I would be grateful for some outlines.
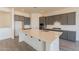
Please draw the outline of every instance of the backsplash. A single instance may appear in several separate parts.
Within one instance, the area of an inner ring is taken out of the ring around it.
[[[24,28],[31,28],[31,26],[29,25],[24,25]]]
[[[60,26],[56,25],[47,25],[47,29],[57,28],[61,28],[61,30],[64,30],[75,31],[77,30],[77,26],[75,25],[58,25]]]

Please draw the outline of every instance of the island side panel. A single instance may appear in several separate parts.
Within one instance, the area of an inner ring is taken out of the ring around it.
[[[46,43],[46,51],[59,51],[59,38],[56,38],[55,40],[50,43]]]
[[[24,41],[25,37],[25,34],[23,32],[19,32],[19,42],[20,42]]]
[[[39,51],[43,51],[43,41],[39,39],[32,36],[30,36],[26,33],[22,32],[19,32],[19,42],[25,41],[23,42],[25,42],[36,50]]]

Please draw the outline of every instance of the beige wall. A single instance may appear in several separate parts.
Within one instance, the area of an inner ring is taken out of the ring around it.
[[[11,23],[11,15],[8,13],[4,12],[0,12],[0,28],[5,27],[10,27]]]

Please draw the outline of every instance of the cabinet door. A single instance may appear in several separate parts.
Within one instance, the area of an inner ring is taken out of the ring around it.
[[[61,22],[60,21],[60,15],[57,15],[54,17],[55,21]]]
[[[49,25],[50,25],[50,19],[49,21],[50,17],[48,15],[46,18],[46,24]]]
[[[19,21],[24,21],[24,16],[19,16]]]
[[[68,32],[67,31],[63,31],[63,33],[60,37],[60,39],[63,39],[68,40]]]
[[[31,39],[31,43],[30,43],[33,48],[39,51],[43,51],[44,50],[44,46],[42,45],[44,45],[43,41],[40,40],[40,39],[33,37]]]
[[[48,25],[48,17],[45,17],[45,24]]]
[[[61,24],[61,16],[59,15],[55,15],[54,18],[54,23],[57,22]]]
[[[39,51],[43,51],[44,50],[44,46],[42,45],[44,45],[43,41],[40,40],[36,38],[29,36],[27,32],[26,34],[22,32],[19,32],[19,42],[25,41],[23,42],[25,42],[35,49]]]
[[[76,41],[76,32],[74,31],[68,31],[68,40],[75,41]]]
[[[67,14],[62,14],[60,20],[61,18],[61,25],[67,25],[68,23]]]
[[[15,21],[23,21],[24,20],[24,16],[15,15],[14,17]]]
[[[73,13],[68,13],[68,25],[75,25],[76,24],[76,20],[75,16],[76,16],[75,12],[71,12]]]
[[[50,21],[51,25],[55,25],[54,24],[56,20],[55,21],[55,16],[50,16]]]
[[[28,17],[24,17],[24,25],[30,25],[30,18]]]
[[[48,16],[46,20],[47,25],[53,25],[55,21],[54,18],[54,16]]]
[[[18,15],[14,15],[14,19],[15,21],[19,21],[19,16]]]

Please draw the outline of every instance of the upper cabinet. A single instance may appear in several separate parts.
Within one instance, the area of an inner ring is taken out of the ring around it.
[[[76,13],[74,12],[70,13],[68,13],[68,25],[75,25],[76,23]]]
[[[14,20],[17,21],[19,20],[19,16],[18,15],[14,15]]]
[[[60,20],[61,25],[67,25],[68,23],[67,14],[62,14],[60,15],[61,17],[60,16],[61,22]]]
[[[24,25],[30,25],[30,17],[18,16],[20,15],[14,15],[15,22],[16,21],[23,21]]]
[[[19,20],[22,21],[24,21],[24,16],[19,16]]]
[[[76,23],[76,13],[75,12],[71,12],[71,13],[62,14],[60,20],[61,18],[61,25],[75,25]]]
[[[54,16],[49,16],[47,17],[46,18],[46,24],[49,25],[53,25],[55,21]]]
[[[24,20],[24,16],[14,15],[14,20],[17,21],[23,21]]]
[[[61,20],[61,15],[55,15],[54,18],[54,23],[57,22],[59,22],[60,24]]]
[[[74,12],[70,12],[72,13],[67,13],[58,15],[48,16],[46,18],[46,24],[49,25],[53,25],[56,21],[60,23],[62,25],[75,25],[76,23],[76,13]]]
[[[30,25],[30,17],[24,17],[24,25]]]

